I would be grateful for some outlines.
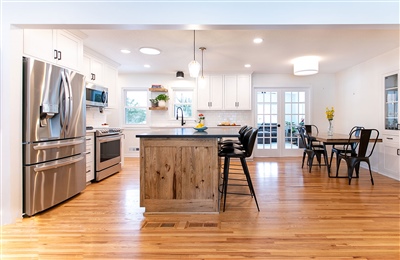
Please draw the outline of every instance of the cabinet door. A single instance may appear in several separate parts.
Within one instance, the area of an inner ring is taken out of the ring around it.
[[[23,45],[24,53],[28,55],[42,60],[48,62],[55,62],[54,56],[55,57],[54,53],[53,44],[53,29],[24,29],[23,34]]]
[[[100,85],[104,85],[103,78],[103,72],[104,66],[103,62],[93,57],[88,55],[84,55],[83,58],[83,70],[86,77],[86,81],[89,82]]]
[[[200,85],[198,81],[197,92],[197,109],[200,110],[209,110],[210,108],[210,104],[211,100],[210,95],[210,78],[207,76],[205,76],[204,83]]]
[[[61,57],[58,57],[57,64],[74,70],[81,71],[82,69],[83,44],[83,42],[77,37],[63,30],[57,30],[56,44],[55,45],[58,52]]]
[[[235,75],[225,75],[224,78],[224,109],[227,110],[236,110],[237,108],[237,76]]]
[[[104,83],[105,87],[107,87],[109,91],[108,96],[108,103],[109,107],[116,107],[119,99],[117,96],[118,96],[117,91],[117,81],[118,73],[117,69],[109,65],[105,65],[104,68]]]
[[[211,75],[210,78],[209,91],[211,99],[211,104],[210,109],[213,110],[219,110],[223,109],[223,79],[222,75]]]
[[[237,78],[237,89],[236,94],[237,92],[237,99],[236,97],[237,103],[237,109],[244,110],[251,110],[251,76],[249,75],[238,75]]]
[[[95,176],[94,167],[94,133],[87,133],[86,136],[86,182],[90,182],[90,181],[94,180]]]
[[[400,156],[398,155],[399,151],[398,152],[399,146],[399,137],[395,136],[383,135],[384,155],[384,160],[383,164],[384,168],[384,173],[387,175],[397,179],[400,179]]]

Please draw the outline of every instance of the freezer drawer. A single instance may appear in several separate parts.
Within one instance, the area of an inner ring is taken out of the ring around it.
[[[24,214],[30,216],[49,208],[81,192],[86,186],[86,165],[85,154],[84,154],[60,160],[24,167]]]
[[[68,139],[35,143],[23,144],[24,154],[24,164],[29,165],[68,157],[74,155],[80,154],[85,152],[86,148],[86,141],[85,137],[79,137],[81,138]]]

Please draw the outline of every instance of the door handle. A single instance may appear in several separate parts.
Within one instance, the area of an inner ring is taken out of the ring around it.
[[[280,127],[280,124],[277,124],[277,127]]]
[[[397,149],[397,155],[400,156],[400,149]]]

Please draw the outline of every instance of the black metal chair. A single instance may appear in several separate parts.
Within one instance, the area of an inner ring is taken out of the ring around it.
[[[221,194],[221,199],[223,199],[223,211],[225,211],[227,190],[230,171],[230,158],[239,158],[240,160],[243,172],[246,178],[247,185],[251,194],[239,193],[229,193],[232,194],[247,195],[251,195],[255,200],[258,211],[260,211],[255,192],[251,179],[249,170],[246,162],[246,158],[251,156],[257,136],[258,129],[250,129],[246,130],[242,141],[243,149],[233,148],[230,147],[226,148],[221,148],[218,153],[219,157],[223,157],[224,159],[223,176],[222,189],[220,190]],[[243,185],[237,185],[234,186],[245,186]]]
[[[353,175],[354,169],[356,172],[356,177],[354,178],[359,178],[359,168],[361,162],[366,162],[368,166],[370,174],[371,180],[372,185],[374,185],[370,163],[369,159],[373,152],[379,137],[379,131],[376,129],[355,129],[350,133],[348,141],[346,145],[346,150],[350,150],[356,138],[356,134],[360,131],[358,150],[350,153],[344,153],[338,155],[337,172],[337,176],[341,160],[345,160],[347,164],[347,173],[350,186]]]
[[[313,143],[312,138],[308,138],[306,134],[306,128],[303,126],[299,126],[298,129],[300,140],[304,148],[302,162],[302,168],[304,167],[304,163],[306,155],[307,155],[307,166],[309,167],[309,171],[310,173],[313,165],[313,161],[314,157],[317,157],[318,164],[317,164],[320,168],[321,166],[321,159],[322,155],[324,157],[325,165],[329,166],[328,165],[327,153],[325,147],[322,145],[313,145]]]
[[[312,125],[312,124],[310,125],[304,125],[306,137],[313,146],[316,147],[324,148],[323,144],[322,144],[313,137],[314,135],[318,135],[319,131],[318,127],[316,125]]]
[[[336,146],[338,145],[333,145],[332,147],[330,160],[329,165],[331,168],[332,161],[335,154],[338,162],[338,155],[341,154],[347,153],[354,154],[354,152],[358,144],[358,142],[355,143],[352,143],[354,144],[350,147],[350,150],[346,150],[346,145]],[[360,130],[365,128],[361,126],[360,126],[355,126],[350,130],[349,135],[355,130],[359,130],[355,132],[355,137],[359,137],[361,131]],[[336,174],[336,177],[338,177],[338,174]]]

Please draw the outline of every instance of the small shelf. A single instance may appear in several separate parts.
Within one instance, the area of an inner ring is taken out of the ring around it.
[[[168,92],[168,89],[164,88],[149,88],[149,91],[154,92]]]
[[[168,107],[149,107],[149,110],[168,110]]]

